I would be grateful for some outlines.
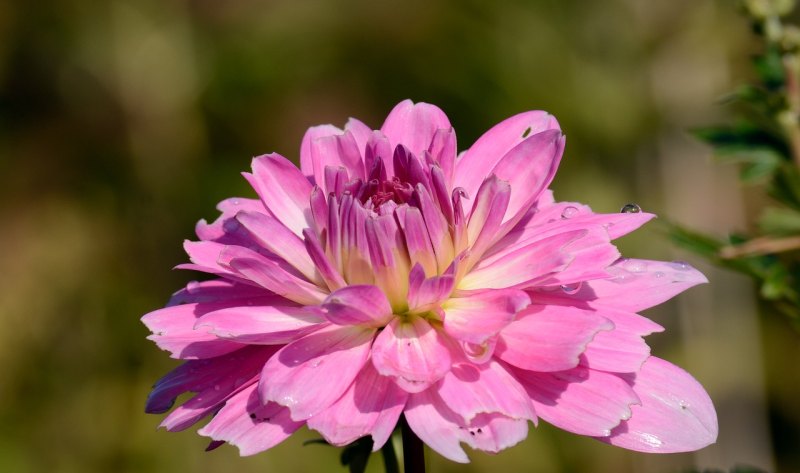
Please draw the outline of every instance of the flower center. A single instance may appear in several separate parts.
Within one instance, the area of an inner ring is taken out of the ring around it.
[[[403,182],[396,176],[389,179],[381,181],[373,179],[368,182],[366,188],[361,197],[363,204],[371,203],[373,208],[377,208],[386,202],[392,201],[398,204],[402,204],[408,202],[411,198],[413,191],[413,187],[407,182]]]

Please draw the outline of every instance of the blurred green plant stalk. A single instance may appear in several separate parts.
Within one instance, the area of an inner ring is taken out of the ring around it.
[[[796,5],[795,0],[741,0],[740,6],[751,21],[754,32],[763,40],[764,50],[753,59],[758,83],[744,85],[723,101],[733,108],[735,120],[731,125],[715,126],[694,130],[695,136],[711,145],[720,161],[740,164],[740,179],[744,185],[763,185],[776,206],[765,206],[748,226],[754,230],[749,234],[732,234],[723,239],[703,234],[678,226],[672,226],[671,235],[677,243],[706,257],[716,264],[747,274],[760,283],[760,296],[789,317],[795,329],[800,330],[800,218],[800,28],[785,21]]]

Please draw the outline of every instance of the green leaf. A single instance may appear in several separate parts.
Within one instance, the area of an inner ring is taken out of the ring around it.
[[[782,55],[780,49],[774,45],[769,45],[764,53],[754,59],[754,66],[762,82],[769,88],[774,90],[782,87],[785,82],[785,73],[782,60]]]
[[[759,226],[762,232],[766,234],[783,236],[796,234],[800,234],[800,212],[796,210],[788,208],[776,208],[767,208],[763,211],[759,221]]]
[[[775,264],[773,264],[766,276],[761,286],[761,296],[768,300],[776,300],[781,298],[787,293],[789,281],[787,269],[779,261]]]

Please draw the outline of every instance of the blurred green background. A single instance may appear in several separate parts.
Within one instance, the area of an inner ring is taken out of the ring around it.
[[[758,47],[731,1],[565,0],[483,2],[475,0],[339,1],[307,0],[112,0],[103,2],[72,0],[0,1],[0,327],[0,472],[263,472],[340,471],[335,448],[301,444],[314,434],[305,430],[264,454],[242,459],[232,446],[204,454],[207,441],[190,430],[175,434],[155,430],[161,417],[143,414],[144,400],[153,382],[177,363],[147,340],[140,316],[163,305],[171,292],[200,275],[169,269],[185,260],[181,245],[199,218],[215,219],[215,203],[228,196],[253,194],[239,174],[255,155],[276,151],[295,160],[305,128],[322,122],[342,125],[352,115],[377,128],[394,104],[405,98],[436,103],[450,115],[462,150],[494,123],[521,110],[546,109],[557,116],[568,138],[566,157],[554,184],[557,198],[588,202],[596,211],[613,212],[631,200],[662,217],[719,234],[746,225],[749,208],[764,199],[757,191],[740,192],[734,170],[711,163],[710,151],[687,136],[686,128],[718,122],[725,112],[713,102],[750,76],[748,58]],[[708,389],[720,412],[720,443],[696,454],[651,456],[621,450],[540,424],[523,443],[496,456],[473,452],[471,465],[456,465],[430,454],[430,471],[667,472],[747,463],[778,472],[800,472],[800,338],[780,317],[758,315],[750,283],[677,252],[654,224],[619,243],[628,257],[692,260],[712,281],[647,314],[669,329],[649,338],[654,353],[687,367]],[[369,471],[381,471],[377,456]]]

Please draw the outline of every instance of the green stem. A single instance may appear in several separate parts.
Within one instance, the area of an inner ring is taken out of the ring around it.
[[[401,429],[402,431],[403,455],[404,459],[404,473],[424,473],[425,469],[424,446],[422,442],[409,427],[403,416]]]
[[[393,442],[391,436],[381,449],[381,452],[383,457],[385,472],[388,473],[400,473],[398,459],[394,447]]]

